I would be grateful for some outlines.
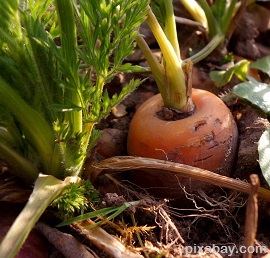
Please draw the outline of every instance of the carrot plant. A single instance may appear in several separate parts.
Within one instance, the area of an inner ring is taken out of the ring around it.
[[[237,1],[232,1],[228,7],[225,1],[217,1],[210,7],[205,0],[198,1],[199,5],[192,6],[194,1],[184,1],[190,8],[201,12],[208,32],[209,42],[205,47],[186,60],[182,60],[177,35],[172,1],[162,0],[151,1],[146,21],[158,43],[163,56],[162,63],[156,59],[142,37],[137,37],[137,42],[145,57],[150,67],[157,84],[160,94],[153,97],[144,103],[137,111],[131,123],[128,138],[128,154],[133,155],[168,160],[198,167],[227,175],[231,175],[237,143],[238,134],[235,122],[228,108],[219,98],[208,92],[192,88],[192,63],[198,62],[207,56],[224,41],[234,16]],[[149,188],[148,180],[144,178],[145,186]],[[166,184],[172,185],[175,178]],[[190,185],[189,181],[182,181],[185,184]],[[160,177],[159,181],[164,181]]]
[[[93,128],[100,120],[108,115],[111,109],[140,84],[141,80],[132,80],[123,88],[121,92],[110,97],[104,86],[121,72],[141,71],[142,68],[123,62],[125,58],[133,52],[134,42],[138,28],[146,16],[147,1],[118,0],[114,1],[60,0],[37,1],[27,0],[8,0],[0,2],[0,157],[12,167],[12,172],[26,182],[34,185],[33,192],[26,206],[16,220],[0,246],[0,257],[14,257],[28,234],[47,206],[71,184],[80,185],[83,166],[88,150],[95,145],[100,133]]]
[[[210,41],[202,50],[193,55],[187,60],[182,60],[180,54],[180,50],[177,36],[172,1],[156,0],[151,2],[151,8],[148,13],[147,22],[159,45],[163,56],[163,64],[158,63],[141,36],[137,38],[138,44],[145,56],[147,60],[158,86],[166,107],[171,107],[180,110],[187,110],[192,109],[192,105],[188,106],[188,102],[189,98],[187,92],[189,79],[191,76],[190,60],[193,63],[197,63],[207,56],[223,42],[225,38],[235,11],[237,1],[233,1],[228,7],[225,1],[217,1],[210,7],[205,0],[199,0],[200,6],[194,1],[181,1],[196,18],[198,18],[197,14],[200,13],[200,21],[206,27]]]

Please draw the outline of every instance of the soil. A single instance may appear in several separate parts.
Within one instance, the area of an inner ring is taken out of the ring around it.
[[[247,195],[225,189],[218,193],[214,192],[207,195],[201,192],[192,195],[186,192],[186,196],[193,204],[192,208],[175,207],[173,200],[159,199],[149,195],[142,189],[138,190],[129,180],[127,176],[123,174],[114,176],[125,188],[115,184],[110,178],[103,176],[97,180],[96,186],[104,198],[105,204],[112,205],[112,201],[107,195],[112,193],[122,200],[129,200],[144,199],[146,205],[133,211],[138,226],[154,226],[154,229],[141,234],[149,257],[228,257],[228,253],[219,249],[219,254],[198,254],[200,247],[239,248],[244,243]],[[217,50],[203,61],[195,65],[193,71],[193,87],[208,90],[221,97],[227,94],[234,85],[240,82],[235,76],[230,83],[222,88],[217,88],[209,77],[209,72],[214,69],[219,69],[224,54],[231,52],[238,58],[247,58],[251,60],[270,54],[269,39],[270,30],[268,23],[270,16],[270,11],[264,7],[252,5],[247,11],[239,23],[227,46]],[[145,82],[118,105],[107,118],[95,127],[104,131],[93,153],[96,160],[102,160],[110,157],[127,155],[126,146],[127,136],[130,122],[137,109],[145,100],[158,93],[153,77],[149,74],[137,74],[132,77],[146,78]],[[259,110],[238,99],[225,102],[230,109],[237,123],[239,134],[238,154],[233,177],[242,180],[249,181],[250,174],[255,174],[259,176],[261,186],[269,188],[262,175],[258,161],[257,143],[265,128],[270,127],[267,117]],[[184,24],[177,24],[178,28],[182,58],[188,57],[190,49],[196,50],[205,39],[203,33],[198,33],[197,29]],[[258,228],[256,238],[256,246],[266,246],[268,252],[270,248],[270,222],[269,203],[259,200],[259,213]],[[110,95],[120,90],[131,77],[122,74],[106,86]],[[146,36],[146,40],[157,56],[161,56],[155,39],[144,24],[141,32]],[[128,61],[144,66],[148,66],[138,48]],[[188,14],[184,11],[179,1],[175,1],[176,11],[176,16],[190,18]],[[194,252],[192,256],[183,256],[183,246],[192,247]],[[123,213],[123,219],[127,225],[132,225],[130,219],[129,213]],[[13,178],[12,189],[25,189]],[[2,201],[14,202],[17,197],[7,199],[7,195],[0,196]],[[1,175],[8,173],[8,167],[0,164],[2,170]],[[133,245],[139,247],[138,237],[134,234]],[[26,200],[25,193],[21,190],[21,203]],[[253,257],[263,257],[262,253],[254,252]],[[59,253],[52,252],[51,257],[62,257]],[[235,252],[230,257],[241,257],[243,255]],[[94,249],[101,257],[107,257],[104,253]],[[3,186],[7,179],[3,176],[1,180]]]

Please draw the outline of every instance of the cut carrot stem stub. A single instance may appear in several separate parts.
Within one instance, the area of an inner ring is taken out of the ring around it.
[[[224,103],[217,97],[213,94],[207,91],[196,89],[192,89],[192,100],[195,105],[195,109],[193,114],[185,118],[174,121],[165,121],[158,116],[158,113],[162,108],[164,104],[160,94],[156,95],[148,100],[138,109],[133,118],[130,126],[128,138],[128,154],[134,156],[146,157],[176,162],[204,169],[231,177],[238,140],[238,132],[236,124],[230,111]]]

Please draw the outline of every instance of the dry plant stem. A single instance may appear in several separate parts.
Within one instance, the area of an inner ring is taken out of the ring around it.
[[[82,244],[75,238],[72,235],[64,233],[41,222],[38,222],[35,227],[35,229],[36,229],[46,237],[48,241],[54,245],[65,257],[66,258],[72,258],[76,257],[85,258],[95,258],[92,254],[87,251],[85,246]]]
[[[250,177],[251,186],[250,193],[247,204],[246,213],[245,232],[244,245],[247,251],[249,246],[254,246],[257,229],[258,215],[258,202],[257,198],[258,194],[258,190],[260,186],[258,175],[254,174],[253,173]],[[252,257],[252,253],[248,252],[243,253],[243,258],[250,258]]]
[[[74,223],[72,224],[72,228],[73,228],[88,239],[95,245],[99,248],[107,253],[112,257],[117,258],[142,258],[142,256],[133,252],[129,250],[121,243],[118,240],[101,228],[97,226],[92,228],[86,228],[96,223],[89,219],[84,221],[78,223]]]
[[[94,181],[99,175],[114,172],[133,170],[147,169],[154,170],[162,170],[175,175],[175,174],[213,184],[218,186],[227,188],[241,192],[249,194],[251,190],[251,184],[235,179],[220,175],[210,171],[186,165],[172,162],[148,158],[137,157],[129,156],[119,156],[106,159],[99,163],[92,164],[92,169],[91,180]],[[266,200],[270,202],[270,191],[259,186],[258,191],[258,197]]]

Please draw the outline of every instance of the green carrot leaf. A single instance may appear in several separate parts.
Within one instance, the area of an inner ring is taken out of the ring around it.
[[[247,80],[246,75],[247,77],[248,67],[250,63],[250,62],[246,60],[241,60],[243,61],[240,61],[226,71],[222,70],[223,71],[214,71],[210,72],[210,77],[214,82],[217,87],[221,87],[225,85],[230,82],[234,74],[235,75],[240,79],[240,80],[245,81]]]
[[[85,210],[89,210],[91,204],[93,207],[99,203],[99,192],[96,190],[94,188],[90,181],[86,180],[83,180],[80,185],[75,184],[71,184],[63,191],[62,195],[58,196],[51,204],[52,207],[57,207],[58,209],[57,215],[62,219],[66,220],[73,216],[74,216],[75,212],[80,212],[83,214]]]

